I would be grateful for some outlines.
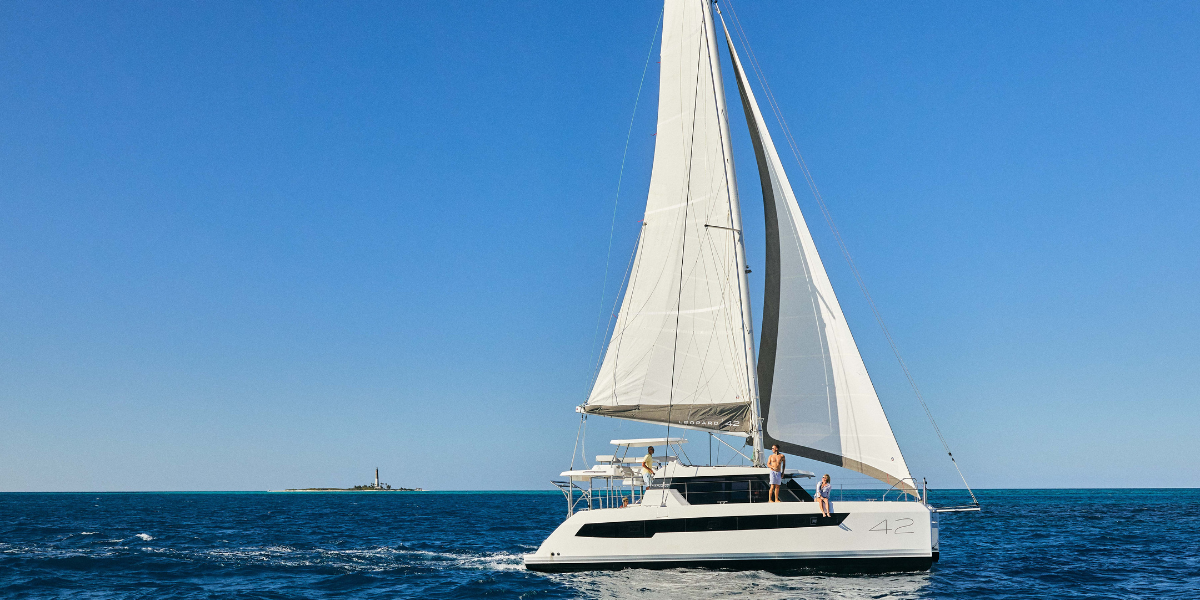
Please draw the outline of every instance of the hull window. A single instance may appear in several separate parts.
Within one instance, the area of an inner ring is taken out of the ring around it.
[[[643,538],[652,537],[657,533],[695,532],[779,529],[814,527],[836,527],[844,521],[849,513],[834,513],[830,518],[814,514],[757,515],[742,516],[663,519],[584,524],[575,535],[579,537],[622,538]]]
[[[756,503],[764,503],[768,501],[769,485],[765,476],[746,476],[742,477],[698,477],[682,479],[678,478],[671,480],[669,487],[679,492],[689,504],[696,505]],[[780,501],[791,502],[813,501],[813,497],[791,478],[780,489]]]

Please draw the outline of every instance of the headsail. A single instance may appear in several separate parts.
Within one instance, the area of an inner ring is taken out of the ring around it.
[[[861,472],[904,490],[915,491],[910,474],[835,295],[727,30],[725,31],[757,159],[765,205],[767,241],[766,286],[758,367],[761,409],[765,425],[765,445],[776,444],[785,452]]]
[[[667,0],[663,17],[658,122],[653,169],[641,237],[614,332],[584,411],[594,414],[713,430],[751,431],[755,382],[751,327],[745,292],[744,269],[732,158],[729,153],[719,64],[708,0]]]

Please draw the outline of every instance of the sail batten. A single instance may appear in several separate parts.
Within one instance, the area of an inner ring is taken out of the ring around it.
[[[765,444],[779,444],[781,451],[860,472],[906,491],[915,491],[915,486],[824,268],[727,29],[725,33],[758,164],[766,219],[766,261],[764,308],[759,349],[758,377]]]

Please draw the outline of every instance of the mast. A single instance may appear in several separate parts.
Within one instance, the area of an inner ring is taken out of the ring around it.
[[[751,434],[753,442],[753,463],[757,466],[763,466],[763,439],[760,412],[753,326],[739,197],[736,181],[727,111],[718,49],[712,12],[717,7],[712,0],[705,0],[711,9],[704,11],[704,22],[709,50],[708,55],[718,112],[731,219],[735,241],[735,254],[738,271],[739,291],[741,299],[742,317],[747,384],[752,397],[750,403],[751,423]]]

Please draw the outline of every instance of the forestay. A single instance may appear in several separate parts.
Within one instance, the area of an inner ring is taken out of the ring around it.
[[[618,317],[597,378],[584,409],[587,413],[712,430],[751,431],[751,402],[754,397],[753,350],[743,297],[739,233],[732,159],[723,140],[723,96],[715,38],[706,0],[668,0],[664,8],[658,119],[653,169],[641,236]]]
[[[758,163],[766,216],[767,254],[764,304],[759,351],[758,376],[761,410],[765,423],[765,445],[777,443],[784,452],[851,469],[914,492],[911,477],[817,251],[727,30],[726,35]]]

